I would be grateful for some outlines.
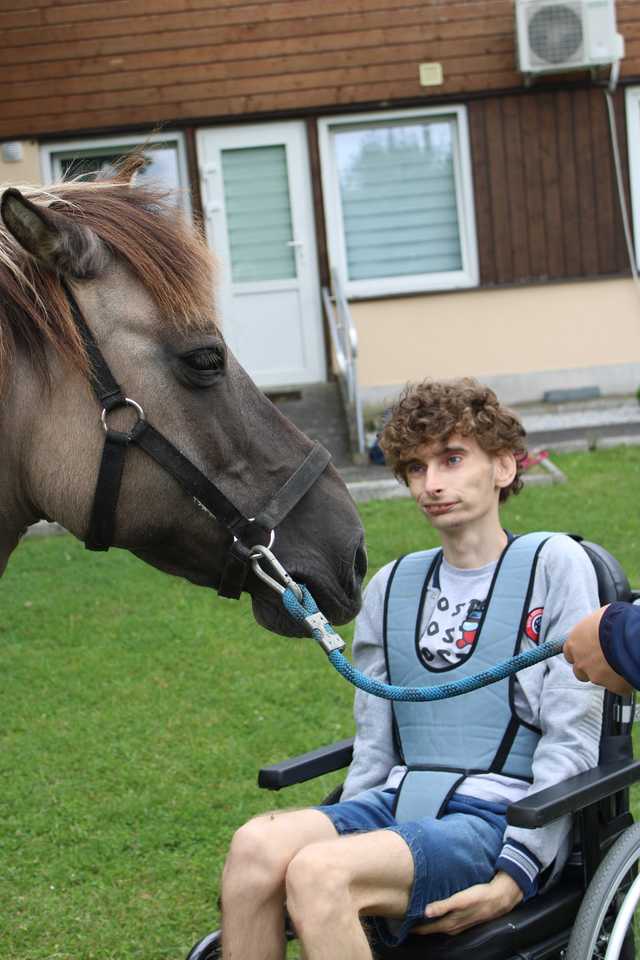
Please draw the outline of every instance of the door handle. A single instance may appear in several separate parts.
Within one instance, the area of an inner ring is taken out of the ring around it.
[[[291,240],[286,242],[286,246],[290,248],[294,251],[294,261],[296,264],[296,269],[302,268],[304,264],[304,242],[300,240]]]
[[[201,179],[203,208],[206,216],[209,217],[214,213],[220,210],[220,203],[217,194],[217,184],[216,180],[218,173],[218,168],[211,164],[206,164],[201,171]]]

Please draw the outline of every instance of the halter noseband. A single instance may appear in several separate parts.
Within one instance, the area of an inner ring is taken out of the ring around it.
[[[243,590],[254,548],[261,538],[272,544],[275,528],[295,506],[325,469],[330,460],[329,451],[315,443],[306,458],[254,518],[247,517],[186,457],[164,436],[147,421],[143,409],[136,401],[126,397],[113,375],[94,338],[70,289],[62,284],[77,328],[82,338],[90,364],[90,380],[93,391],[102,408],[101,418],[106,434],[85,545],[88,550],[106,551],[114,543],[115,517],[127,447],[136,445],[168,472],[196,502],[202,508],[229,530],[233,538],[217,590],[222,597],[238,598]],[[108,413],[123,406],[130,406],[136,411],[138,420],[129,432],[112,430],[108,424]],[[244,544],[244,539],[250,539],[249,547]]]

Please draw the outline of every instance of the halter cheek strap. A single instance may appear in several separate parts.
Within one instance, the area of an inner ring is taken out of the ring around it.
[[[259,542],[270,538],[274,529],[297,504],[325,469],[330,460],[330,453],[316,443],[303,462],[254,518],[247,517],[183,454],[162,434],[147,421],[142,407],[126,396],[112,374],[90,330],[70,289],[64,284],[64,290],[90,362],[90,380],[93,391],[102,408],[102,422],[106,433],[85,545],[87,549],[105,551],[113,544],[116,512],[127,449],[132,445],[139,447],[177,481],[183,489],[232,534],[233,542],[227,556],[218,591],[222,596],[237,598],[243,590],[251,559],[251,549]],[[129,432],[113,430],[108,425],[109,412],[129,405],[137,412],[137,422]]]

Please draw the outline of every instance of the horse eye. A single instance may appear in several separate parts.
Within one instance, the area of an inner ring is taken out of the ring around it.
[[[225,364],[225,358],[224,349],[217,347],[209,347],[195,350],[187,354],[182,357],[183,362],[192,370],[205,373],[212,372],[220,372],[224,370]]]

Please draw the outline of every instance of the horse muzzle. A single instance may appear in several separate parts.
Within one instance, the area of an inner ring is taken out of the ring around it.
[[[337,580],[334,575],[327,575],[321,564],[316,569],[306,564],[293,564],[287,569],[277,556],[265,547],[256,548],[252,562],[253,572],[247,583],[248,592],[252,595],[254,616],[261,625],[274,632],[289,636],[302,636],[301,628],[289,618],[281,602],[282,595],[288,586],[296,592],[298,583],[304,583],[315,598],[321,610],[332,623],[343,624],[353,619],[360,609],[362,596],[362,584],[367,568],[367,555],[362,537],[353,550],[349,565],[345,564]]]

